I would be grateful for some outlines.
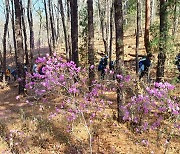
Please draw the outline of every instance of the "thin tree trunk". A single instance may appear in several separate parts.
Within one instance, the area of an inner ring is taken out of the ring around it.
[[[146,50],[146,53],[149,53],[150,51],[150,42],[149,37],[150,23],[150,0],[146,0],[146,5],[145,3],[146,8],[145,15],[145,27],[144,42]]]
[[[140,0],[137,0],[137,25],[136,40],[136,74],[138,75],[139,68],[138,63],[138,58],[139,44],[140,30],[140,12],[141,14],[140,9]]]
[[[14,4],[13,0],[11,0],[12,12],[11,11],[12,15],[11,20],[12,24],[13,38],[14,45],[15,57],[15,61],[17,67],[17,48],[15,36],[15,26],[14,19],[15,21],[14,16]]]
[[[70,0],[71,14],[71,33],[72,49],[72,62],[73,60],[78,68],[79,65],[78,50],[78,7],[77,0],[72,0],[71,2]]]
[[[159,82],[163,79],[164,75],[165,63],[166,58],[167,44],[168,27],[167,25],[168,21],[168,15],[167,6],[168,2],[165,0],[160,0],[160,38],[159,49],[158,60],[156,76],[156,81]]]
[[[109,62],[113,61],[112,60],[112,41],[113,27],[113,6],[112,4],[110,11],[110,36],[109,49]]]
[[[178,0],[175,0],[174,9],[174,15],[173,26],[172,35],[175,36],[178,28],[178,20],[179,14],[178,13],[179,11]]]
[[[40,10],[39,15],[39,23],[40,21],[39,26],[39,49],[38,54],[40,58],[41,53],[40,55],[41,42],[41,37],[42,23],[42,14],[40,13],[42,13],[39,7],[39,12]]]
[[[66,27],[65,22],[64,8],[62,2],[62,0],[57,1],[59,2],[60,8],[61,17],[63,26],[64,35],[65,45],[66,53],[66,57],[67,61],[70,59],[69,54],[68,42],[67,35]]]
[[[33,62],[34,64],[33,58],[35,46],[34,48],[34,34],[33,25],[32,10],[32,0],[28,0],[27,13],[28,20],[30,33],[30,69],[32,72]]]
[[[16,38],[17,52],[17,63],[18,77],[20,78],[19,83],[19,94],[24,93],[25,82],[25,78],[24,63],[24,56],[23,43],[23,39],[21,29],[21,13],[22,15],[21,10],[22,12],[20,5],[20,1],[18,0],[14,0],[15,10],[15,34]]]
[[[59,9],[60,6],[58,1],[57,4],[57,9],[55,9],[56,11],[55,10],[56,16],[56,23],[57,21],[56,27],[57,31],[56,32],[56,43],[60,42],[59,41],[60,35],[60,18],[59,14],[61,13],[59,13],[60,7]],[[55,6],[55,5],[54,4],[54,6]]]
[[[151,9],[151,26],[154,22],[156,13],[156,0],[152,0]]]
[[[70,40],[71,36],[69,35],[71,35],[69,31],[68,30],[69,28],[70,30],[70,2],[67,0],[67,4],[66,2],[67,6],[67,28],[68,35],[67,36],[68,44],[69,56],[69,60],[72,60],[72,48],[70,47],[73,47],[69,44],[71,44],[71,38]]]
[[[89,0],[87,1],[88,9],[88,53],[89,69],[89,87],[90,91],[92,87],[92,82],[93,82],[95,78],[95,74],[94,69],[91,68],[92,64],[94,67],[94,32],[93,17],[93,0]]]
[[[123,17],[122,4],[122,0],[114,0],[115,15],[115,19],[116,43],[116,70],[117,74],[119,74],[123,75],[124,61],[124,53],[123,36]],[[117,90],[117,101],[118,117],[118,121],[121,122],[123,121],[123,113],[121,108],[124,103],[124,94],[123,89],[120,85],[121,81],[121,79],[117,79],[119,87],[118,85]]]
[[[107,41],[105,37],[104,28],[105,30],[104,25],[104,19],[103,18],[101,9],[100,4],[100,0],[98,0],[98,8],[100,20],[100,24],[102,35],[103,42],[104,44],[105,54],[109,53],[108,52],[107,45]]]
[[[4,25],[4,29],[3,42],[3,82],[5,82],[6,78],[5,80],[6,74],[6,55],[7,53],[6,52],[7,48],[6,50],[7,36],[8,29],[9,19],[9,0],[7,0],[5,1],[6,11],[6,20]]]
[[[27,45],[27,39],[26,28],[24,16],[24,11],[25,11],[22,4],[22,0],[20,0],[21,12],[22,13],[21,17],[23,29],[24,41],[25,56],[26,57],[25,60],[26,61],[25,64],[28,65],[29,65],[29,59]]]
[[[52,55],[52,51],[51,44],[49,37],[49,22],[48,18],[47,7],[46,0],[44,0],[45,16],[46,16],[46,25],[47,35],[49,50],[49,54]]]
[[[48,0],[49,12],[50,22],[51,32],[52,36],[53,50],[55,50],[55,29],[53,19],[52,7],[52,3],[51,5],[52,1],[50,0]]]

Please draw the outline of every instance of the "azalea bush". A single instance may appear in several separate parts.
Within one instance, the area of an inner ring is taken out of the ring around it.
[[[172,91],[174,90],[175,86],[174,86],[167,82],[163,83],[161,82],[159,83],[154,83],[151,87],[147,87],[144,93],[132,97],[130,102],[124,105],[122,108],[124,112],[124,120],[127,120],[131,122],[134,126],[137,132],[141,132],[146,131],[150,129],[154,130],[158,130],[161,128],[165,121],[171,122],[172,126],[175,126],[172,128],[176,128],[179,129],[180,127],[179,123],[180,105],[176,98],[171,96]]]
[[[110,88],[106,88],[109,86],[102,84],[96,80],[94,80],[91,86],[91,91],[89,91],[88,82],[88,69],[84,68],[77,67],[73,61],[67,62],[63,61],[62,57],[58,57],[55,53],[53,57],[47,56],[42,58],[38,58],[36,61],[37,64],[43,64],[44,66],[42,70],[45,75],[40,75],[39,73],[27,74],[26,83],[26,88],[29,95],[35,96],[38,100],[47,101],[48,97],[53,95],[57,97],[57,96],[63,98],[54,112],[50,114],[49,118],[52,118],[58,114],[62,114],[66,117],[69,124],[66,131],[70,132],[74,129],[72,127],[75,120],[80,119],[80,122],[85,126],[90,138],[90,143],[92,139],[90,127],[96,115],[104,110],[106,106],[112,103],[112,102],[104,100],[101,96],[106,91],[112,90]],[[96,68],[92,66],[89,68],[93,69]]]
[[[179,113],[180,111],[178,102],[175,97],[172,97],[171,94],[175,87],[167,82],[163,83],[156,83],[144,89],[142,93],[138,95],[137,87],[137,83],[136,78],[131,76],[126,73],[126,75],[118,74],[115,75],[113,71],[106,69],[106,74],[113,75],[115,76],[115,79],[119,79],[121,82],[119,83],[115,80],[94,80],[89,91],[88,80],[88,68],[77,67],[73,61],[67,62],[60,57],[55,54],[51,57],[48,55],[42,58],[38,58],[36,61],[37,64],[43,64],[44,66],[42,70],[44,74],[42,76],[38,73],[31,74],[29,73],[27,74],[26,83],[26,87],[28,94],[36,97],[38,101],[47,101],[53,96],[62,98],[56,110],[49,115],[50,119],[59,114],[61,114],[66,117],[68,123],[67,130],[70,134],[73,130],[73,124],[78,121],[83,124],[89,136],[89,140],[90,150],[92,153],[92,135],[93,133],[91,129],[92,123],[94,122],[97,115],[103,115],[106,113],[105,110],[108,105],[112,104],[112,102],[107,100],[104,96],[106,92],[116,92],[117,87],[123,88],[126,98],[131,97],[130,101],[126,101],[130,99],[126,99],[121,109],[123,111],[124,117],[123,116],[124,121],[129,121],[133,126],[137,132],[141,132],[149,130],[157,130],[161,128],[164,121],[169,121],[174,127],[172,128],[179,128]],[[90,66],[90,69],[94,70],[96,68],[94,66]]]

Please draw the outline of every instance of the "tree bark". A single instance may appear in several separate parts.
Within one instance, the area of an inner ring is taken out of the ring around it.
[[[109,45],[109,62],[113,61],[112,60],[112,41],[113,27],[113,6],[112,4],[110,11],[110,38],[109,42],[110,40]]]
[[[48,0],[49,12],[50,22],[51,32],[52,36],[53,50],[55,50],[55,29],[53,19],[52,5],[52,1],[50,0]]]
[[[25,78],[24,63],[24,57],[23,40],[21,28],[21,16],[22,12],[21,14],[22,9],[21,11],[20,1],[18,0],[14,0],[15,10],[15,34],[16,38],[17,52],[17,63],[18,77],[20,78],[19,81],[19,94],[24,93],[25,82]]]
[[[70,58],[69,56],[69,52],[68,43],[67,34],[65,22],[64,8],[62,2],[62,0],[57,1],[59,2],[60,8],[61,17],[63,26],[64,36],[65,44],[66,54],[66,58],[68,62]]]
[[[14,19],[15,21],[14,16],[14,4],[13,0],[11,0],[12,12],[11,11],[12,15],[11,20],[12,24],[13,38],[14,47],[15,55],[15,61],[17,67],[17,48],[15,34],[15,26]]]
[[[49,23],[48,16],[47,7],[46,0],[44,0],[45,16],[46,16],[46,25],[47,35],[49,50],[49,54],[52,55],[52,50],[51,43],[49,37]]]
[[[104,31],[105,31],[104,25],[104,21],[101,9],[100,4],[100,0],[98,0],[98,8],[100,20],[101,31],[102,33],[102,37],[104,45],[105,52],[106,56],[108,53],[108,49],[107,42]]]
[[[94,67],[94,32],[93,17],[93,0],[87,0],[88,10],[88,53],[89,69],[89,88],[91,91],[92,87],[92,82],[93,82],[95,78],[95,74],[94,69],[91,68],[92,64]]]
[[[32,10],[32,0],[28,0],[27,13],[29,27],[30,35],[30,69],[32,72],[33,62],[34,64],[33,58],[35,46],[34,48],[34,34],[33,25]]]
[[[8,29],[9,19],[9,0],[5,0],[6,12],[6,20],[4,25],[4,29],[3,42],[3,82],[5,82],[6,78],[5,80],[6,74],[6,55],[7,53],[6,52],[7,48],[6,50],[7,36]]]
[[[119,74],[123,75],[124,61],[124,53],[123,36],[123,17],[122,4],[122,0],[114,0],[115,16],[115,25],[116,43],[116,70],[117,74]],[[118,121],[121,122],[123,121],[123,113],[121,108],[124,103],[124,94],[123,89],[120,85],[121,81],[121,79],[117,79],[118,84],[117,91],[117,101],[118,117]]]
[[[174,15],[173,26],[172,35],[175,36],[178,28],[178,17],[179,17],[178,13],[179,11],[178,0],[175,0],[174,5]]]
[[[26,62],[24,63],[27,65],[29,65],[29,58],[28,54],[27,41],[27,37],[26,28],[24,16],[24,11],[25,11],[22,4],[22,0],[20,0],[21,12],[22,13],[21,17],[23,30],[24,39],[24,43],[25,55],[26,58],[25,59]]]
[[[145,27],[144,42],[146,50],[147,55],[149,52],[150,54],[150,44],[149,37],[150,23],[150,0],[146,0],[146,5],[145,3],[146,8],[145,11],[146,9],[145,14]]]
[[[140,8],[141,10],[140,5],[140,0],[137,0],[137,24],[136,39],[136,74],[138,75],[139,68],[138,61],[139,63],[138,58],[139,45],[140,31],[140,26],[141,28],[140,21],[140,13],[141,15]]]
[[[78,50],[78,7],[77,0],[72,0],[70,1],[71,15],[71,33],[72,49],[72,61],[74,61],[76,65],[77,68],[79,65]]]
[[[165,63],[166,58],[167,44],[168,27],[167,22],[168,24],[168,15],[167,6],[168,2],[165,0],[160,0],[160,38],[159,49],[158,60],[156,76],[156,81],[159,82],[163,79],[164,75]]]

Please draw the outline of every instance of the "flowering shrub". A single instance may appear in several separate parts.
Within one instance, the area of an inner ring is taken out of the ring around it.
[[[62,114],[66,116],[68,123],[69,121],[68,131],[70,131],[73,121],[80,117],[89,134],[91,133],[89,127],[91,123],[95,117],[97,113],[103,111],[106,105],[111,104],[111,101],[105,101],[98,96],[103,95],[103,91],[107,91],[110,89],[96,80],[94,81],[92,86],[91,91],[89,91],[88,82],[88,71],[84,68],[76,67],[75,63],[71,61],[69,62],[63,62],[63,59],[55,55],[51,58],[48,54],[47,57],[39,58],[35,61],[39,64],[43,64],[44,66],[42,70],[43,72],[43,76],[38,73],[31,74],[27,74],[26,83],[26,87],[29,95],[34,95],[38,98],[42,100],[47,100],[49,95],[53,95],[61,97],[63,99],[59,104],[55,112],[50,114],[49,119],[55,116],[58,114]],[[92,66],[89,68],[94,69],[94,67]]]
[[[136,131],[145,131],[149,129],[156,129],[160,128],[162,121],[165,120],[169,119],[170,121],[174,121],[175,126],[179,126],[178,125],[175,121],[177,121],[177,119],[180,113],[180,106],[170,95],[170,93],[175,87],[167,82],[164,83],[160,82],[161,83],[156,83],[151,87],[147,87],[145,92],[143,94],[135,96],[132,97],[130,102],[126,104],[123,106],[124,116],[124,120],[128,120],[136,125]]]

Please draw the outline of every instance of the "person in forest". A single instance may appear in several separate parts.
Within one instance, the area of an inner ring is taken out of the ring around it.
[[[38,73],[38,71],[37,64],[35,62],[32,69],[33,73]]]
[[[101,71],[101,79],[104,79],[105,74],[105,70],[108,63],[108,56],[103,56],[105,57],[102,57],[99,63],[98,67],[98,71]]]
[[[138,65],[139,63],[139,78],[140,80],[143,76],[144,78],[144,75],[147,75],[149,70],[150,65],[151,67],[151,61],[152,55],[150,52],[147,56],[143,57],[140,59]]]
[[[41,75],[45,75],[43,68],[45,67],[45,64],[40,64],[38,68],[38,73]]]
[[[177,65],[177,68],[179,72],[178,80],[180,81],[180,54],[179,52],[175,59],[175,65]]]
[[[6,80],[9,81],[10,81],[10,77],[11,73],[9,68],[7,68],[6,71]]]
[[[17,70],[16,68],[11,71],[11,75],[13,76],[15,82],[16,80],[18,75]]]

